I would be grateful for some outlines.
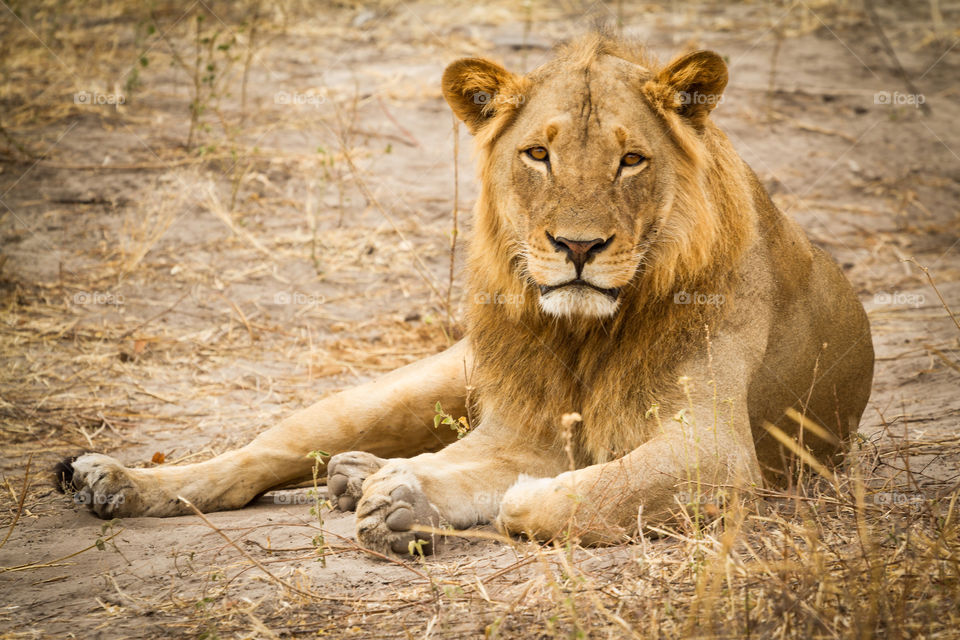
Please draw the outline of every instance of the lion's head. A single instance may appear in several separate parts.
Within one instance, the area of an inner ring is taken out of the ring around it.
[[[723,213],[708,192],[714,162],[706,160],[720,152],[719,162],[741,163],[735,154],[711,147],[709,136],[718,133],[707,118],[720,99],[727,80],[726,66],[718,54],[702,51],[684,55],[659,70],[637,46],[596,33],[561,49],[555,60],[522,77],[484,59],[463,59],[448,66],[443,78],[443,92],[452,109],[478,139],[482,189],[471,256],[474,296],[487,301],[509,292],[509,300],[527,300],[549,316],[587,320],[615,316],[628,295],[665,296],[707,268],[725,243]],[[748,188],[739,180],[723,187],[744,197]]]

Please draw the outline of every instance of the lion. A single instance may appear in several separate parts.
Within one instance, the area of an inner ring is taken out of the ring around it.
[[[339,509],[356,511],[358,540],[371,550],[399,554],[434,550],[436,529],[494,523],[501,531],[543,541],[570,534],[584,544],[614,544],[671,519],[691,490],[747,489],[783,480],[795,455],[835,464],[859,421],[870,394],[874,359],[868,316],[838,266],[774,205],[759,181],[710,117],[728,82],[727,66],[717,53],[694,50],[660,66],[636,43],[596,32],[559,48],[553,60],[523,76],[482,58],[460,59],[445,69],[442,81],[444,99],[477,140],[480,188],[469,251],[467,337],[446,350],[368,383],[342,391],[280,422],[247,445],[198,464],[132,469],[105,455],[87,454],[61,464],[58,474],[98,516],[167,516],[239,508],[268,490],[290,486],[311,476],[313,450],[332,453],[326,464],[329,495]],[[437,402],[451,415],[472,415],[471,431],[464,437],[433,425]]]

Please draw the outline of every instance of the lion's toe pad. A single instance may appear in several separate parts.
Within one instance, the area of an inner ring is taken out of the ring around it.
[[[416,477],[410,472],[400,469],[384,469],[384,473],[371,478],[367,490],[357,506],[357,533],[359,541],[366,547],[381,552],[402,555],[422,553],[429,554],[435,550],[436,536],[428,531],[418,531],[416,527],[439,528],[442,522],[439,512],[426,498]]]
[[[332,457],[327,465],[328,479],[327,486],[333,503],[342,511],[350,511],[354,510],[362,494],[362,486],[366,478],[374,474],[385,464],[386,460],[362,451],[353,451],[339,454]]]

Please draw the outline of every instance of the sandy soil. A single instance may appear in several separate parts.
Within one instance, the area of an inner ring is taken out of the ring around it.
[[[438,589],[485,589],[495,599],[523,598],[497,582],[502,568],[517,576],[533,564],[530,545],[509,546],[485,540],[457,540],[425,563],[388,563],[353,548],[352,515],[323,511],[325,538],[334,550],[322,565],[311,548],[320,528],[305,490],[266,495],[242,511],[212,514],[209,520],[277,576],[330,596],[284,626],[276,623],[285,606],[273,580],[198,518],[134,519],[104,524],[52,489],[47,470],[60,456],[92,448],[144,466],[159,452],[168,462],[200,459],[238,445],[282,416],[326,394],[441,349],[450,341],[445,326],[452,209],[459,206],[461,228],[452,296],[453,316],[462,313],[461,259],[475,187],[469,137],[459,129],[459,204],[454,205],[454,124],[438,90],[443,66],[461,55],[487,55],[522,71],[548,58],[548,45],[616,16],[616,4],[533,5],[528,35],[520,2],[481,7],[399,3],[391,6],[326,8],[265,19],[249,67],[245,110],[240,89],[249,30],[228,53],[238,56],[223,79],[224,95],[203,114],[197,149],[186,151],[191,87],[183,70],[170,62],[170,45],[192,55],[189,33],[175,10],[157,16],[170,42],[144,36],[139,13],[87,13],[70,18],[2,17],[3,32],[28,44],[6,63],[3,95],[11,114],[2,125],[25,149],[6,141],[0,171],[2,390],[2,534],[14,521],[26,474],[29,480],[22,514],[0,552],[0,634],[4,637],[154,637],[158,635],[268,637],[272,634],[365,633],[364,616],[389,616],[397,633],[453,637],[482,633],[494,615],[461,618],[453,606],[397,605],[404,592],[429,580]],[[899,101],[910,92],[861,11],[827,3],[787,6],[670,3],[664,6],[624,4],[623,26],[663,58],[690,45],[717,50],[729,58],[731,84],[715,117],[781,207],[841,263],[869,311],[878,358],[873,396],[860,429],[869,444],[956,438],[960,416],[960,331],[911,257],[929,269],[946,303],[960,313],[960,159],[959,48],[946,52],[956,35],[930,40],[927,7],[880,6],[878,10],[906,73],[923,95],[929,114]],[[924,492],[940,495],[956,488],[960,461],[927,447],[910,461]],[[122,86],[145,47],[149,61],[123,106],[74,103],[76,91],[107,94]],[[625,547],[581,553],[599,571],[615,571],[634,550]],[[343,159],[341,144],[351,151],[357,172]],[[960,12],[955,7],[944,18],[956,26]],[[224,14],[224,25],[239,25],[238,16]]]

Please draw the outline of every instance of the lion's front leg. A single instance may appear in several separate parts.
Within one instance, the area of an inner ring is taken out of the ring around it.
[[[747,418],[743,414],[736,429],[728,425],[717,428],[728,433],[715,433],[714,429],[678,428],[669,429],[618,460],[563,473],[556,477],[521,481],[511,487],[504,497],[496,522],[503,533],[526,535],[536,540],[547,541],[568,535],[588,545],[622,543],[637,532],[639,512],[642,506],[643,527],[666,524],[678,510],[680,502],[687,503],[689,497],[718,487],[751,485],[761,483],[759,467],[749,434]],[[706,411],[699,411],[699,415],[712,415]]]
[[[405,460],[392,460],[364,481],[362,497],[357,506],[357,536],[363,545],[376,551],[406,554],[416,550],[410,545],[422,540],[419,549],[428,554],[434,550],[436,539],[431,534],[415,531],[419,527],[460,529],[493,521],[498,512],[503,495],[521,474],[552,477],[563,468],[563,452],[546,447],[517,446],[515,433],[483,425],[465,438],[436,453],[424,454]]]
[[[180,466],[168,465],[144,469],[128,468],[112,457],[90,453],[62,462],[56,470],[58,484],[76,490],[75,499],[101,517],[168,516],[190,513],[190,509],[179,497],[184,497],[203,512],[240,508],[263,492],[311,479],[315,460],[307,454],[318,449],[331,455],[357,449],[387,457],[413,455],[442,447],[452,439],[451,432],[433,428],[434,406],[438,401],[455,412],[465,411],[466,386],[465,375],[471,357],[468,344],[464,340],[445,351],[397,370],[374,381],[337,393],[283,420],[240,449],[229,451],[205,462]]]
[[[191,513],[189,506],[181,500],[181,495],[203,511],[213,511],[243,506],[260,492],[260,487],[274,483],[281,484],[284,478],[278,471],[284,463],[274,454],[259,455],[248,447],[226,453],[203,463],[142,469],[126,467],[116,459],[102,454],[87,454],[61,462],[56,469],[56,481],[64,488],[75,488],[74,499],[78,505],[85,505],[96,515],[102,518],[145,516],[171,516]]]

